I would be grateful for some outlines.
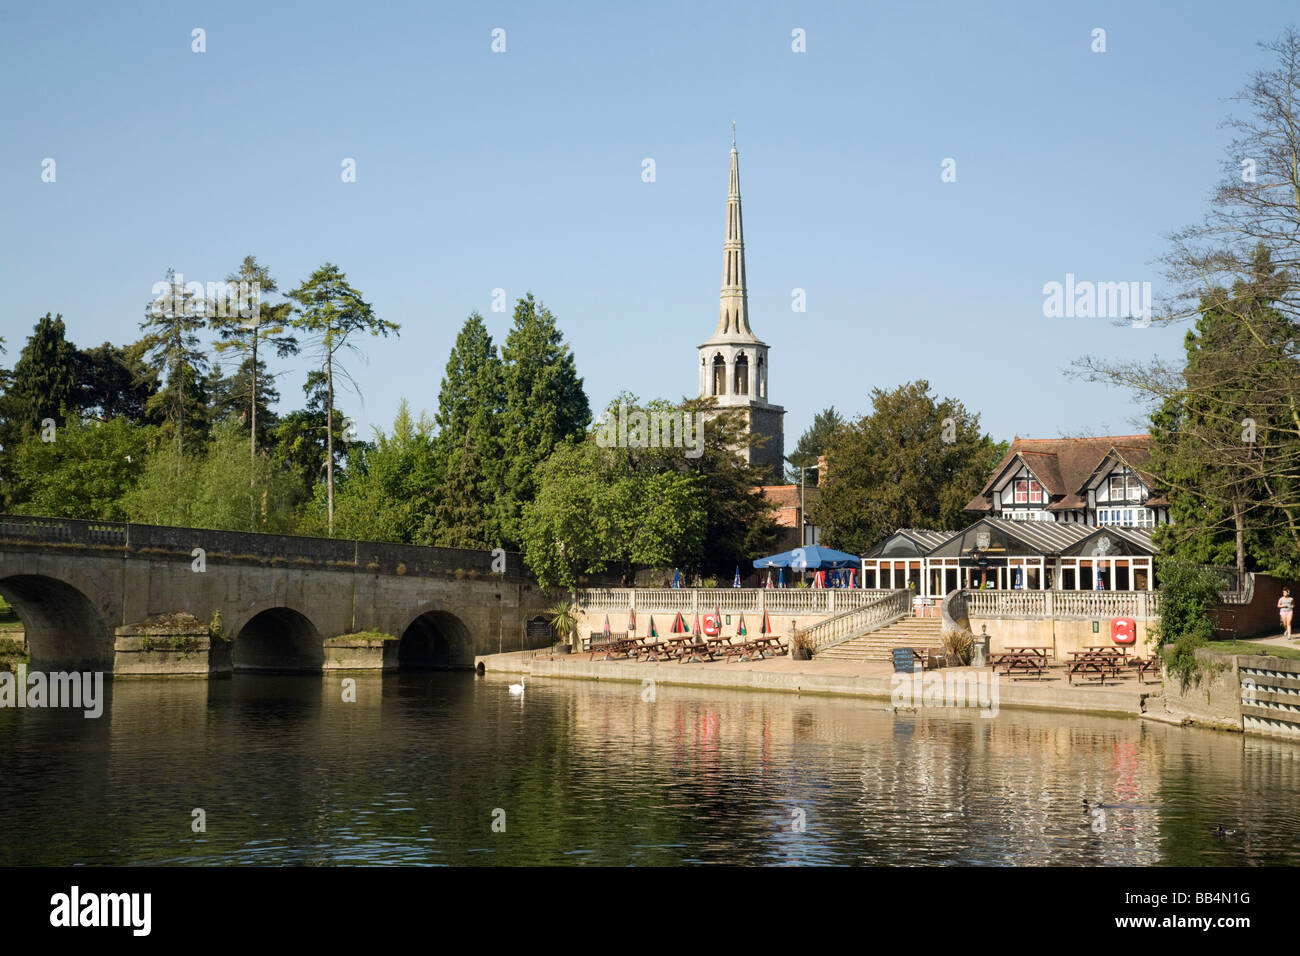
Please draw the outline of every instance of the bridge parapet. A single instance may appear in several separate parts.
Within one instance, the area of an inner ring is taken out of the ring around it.
[[[37,546],[65,547],[71,545],[113,549],[144,554],[177,554],[188,558],[194,548],[203,548],[210,557],[263,564],[352,568],[387,574],[432,576],[459,572],[472,577],[496,576],[510,580],[531,581],[519,552],[497,552],[495,563],[492,550],[426,547],[382,542],[212,530],[78,519],[4,515],[0,517],[0,541],[19,541]]]

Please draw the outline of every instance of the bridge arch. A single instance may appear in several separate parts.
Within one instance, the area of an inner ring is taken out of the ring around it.
[[[112,671],[115,653],[114,631],[102,611],[83,591],[61,580],[44,575],[20,574],[0,578],[0,593],[12,606],[23,624],[33,670],[75,670]]]
[[[440,607],[428,607],[418,612],[401,634],[398,647],[399,669],[472,669],[474,661],[473,642],[468,628],[462,620],[454,614]]]
[[[311,620],[302,612],[286,606],[277,606],[262,610],[252,615],[235,631],[231,651],[231,662],[234,672],[318,672],[323,669],[324,657],[323,638]]]

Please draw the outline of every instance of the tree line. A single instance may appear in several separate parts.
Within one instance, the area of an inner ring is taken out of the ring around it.
[[[0,370],[0,506],[17,513],[233,530],[346,537],[450,547],[521,550],[543,585],[571,585],[590,575],[613,574],[630,581],[639,569],[679,566],[688,572],[718,574],[776,540],[771,505],[755,490],[764,477],[735,454],[743,423],[732,413],[715,409],[703,455],[688,460],[679,449],[612,449],[596,444],[588,398],[555,316],[530,293],[518,300],[504,343],[495,344],[478,312],[466,318],[448,357],[432,418],[403,399],[390,428],[359,437],[346,414],[347,395],[360,395],[351,365],[366,338],[401,334],[397,324],[382,319],[338,267],[327,263],[275,303],[276,280],[250,255],[228,279],[257,285],[263,297],[251,314],[215,315],[194,289],[169,272],[166,293],[147,306],[138,341],[82,348],[70,341],[61,314],[39,318],[11,370]],[[300,407],[281,413],[276,364],[299,355],[311,360]],[[713,400],[690,400],[679,408],[711,409]]]

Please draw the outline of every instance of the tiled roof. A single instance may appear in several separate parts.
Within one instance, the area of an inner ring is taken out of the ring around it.
[[[1081,438],[1031,439],[1016,438],[980,492],[964,509],[969,512],[988,512],[991,507],[990,501],[994,484],[1019,457],[1040,480],[1050,497],[1060,499],[1046,506],[1051,511],[1075,510],[1086,506],[1086,498],[1081,494],[1086,484],[1096,473],[1112,450],[1123,463],[1134,469],[1149,488],[1155,485],[1154,479],[1140,467],[1150,458],[1148,435],[1128,435]]]

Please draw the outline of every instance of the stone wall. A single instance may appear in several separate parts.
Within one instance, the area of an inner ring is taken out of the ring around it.
[[[1163,699],[1163,713],[1170,718],[1216,729],[1242,731],[1240,685],[1235,656],[1198,649],[1196,655],[1202,666],[1199,680],[1189,682],[1185,687],[1177,677],[1164,672]]]
[[[972,616],[969,620],[972,632],[978,636],[985,627],[990,639],[990,653],[1004,653],[1009,647],[1032,646],[1053,647],[1053,656],[1059,660],[1070,660],[1071,652],[1082,650],[1088,646],[1112,646],[1109,618],[1097,621],[1097,632],[1093,632],[1093,622],[1086,620],[1001,619]],[[1132,655],[1147,656],[1155,651],[1153,637],[1149,637],[1147,622],[1138,619],[1134,644],[1128,646]]]
[[[1300,661],[1261,655],[1230,655],[1201,648],[1195,654],[1202,665],[1199,680],[1184,684],[1165,673],[1163,708],[1167,717],[1218,729],[1300,739]]]

